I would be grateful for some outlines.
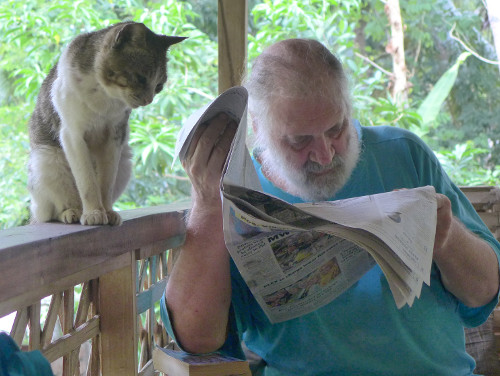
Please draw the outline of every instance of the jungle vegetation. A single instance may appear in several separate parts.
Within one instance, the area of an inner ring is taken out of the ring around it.
[[[250,62],[270,43],[288,37],[316,38],[329,47],[343,62],[350,77],[356,118],[363,124],[374,126],[385,124],[410,129],[422,137],[436,153],[453,180],[459,185],[500,184],[500,71],[485,3],[480,0],[398,0],[403,28],[400,32],[404,39],[404,87],[397,92],[392,39],[394,35],[385,7],[390,3],[376,0],[249,0],[248,58]],[[123,20],[142,21],[155,32],[190,37],[181,44],[172,47],[169,53],[169,80],[166,88],[151,105],[133,111],[131,119],[131,142],[134,152],[134,176],[127,190],[116,205],[119,210],[184,200],[189,196],[190,184],[178,161],[173,164],[173,152],[177,133],[187,116],[217,95],[217,2],[212,0],[186,1],[176,0],[63,0],[59,1],[31,0],[0,0],[0,168],[2,175],[0,182],[0,229],[27,224],[29,197],[26,187],[26,163],[29,147],[27,125],[41,83],[67,43],[78,34],[102,28]]]

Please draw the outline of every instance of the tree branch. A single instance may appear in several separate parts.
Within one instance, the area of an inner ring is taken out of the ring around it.
[[[495,61],[487,59],[483,57],[469,47],[460,39],[454,35],[453,34],[456,25],[455,23],[449,33],[450,38],[454,39],[462,45],[466,51],[470,52],[473,55],[480,60],[489,64],[498,65],[500,65],[500,61]]]
[[[357,52],[354,54],[367,62],[371,65],[378,69],[384,73],[392,78],[395,75],[391,72],[386,70],[374,62],[372,61],[367,57]]]

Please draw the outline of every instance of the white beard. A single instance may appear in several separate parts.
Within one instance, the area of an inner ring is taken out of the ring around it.
[[[260,157],[263,169],[274,180],[285,183],[285,190],[289,193],[299,197],[305,201],[323,201],[329,199],[345,185],[356,165],[360,154],[360,147],[357,133],[354,126],[350,125],[347,129],[348,135],[346,154],[342,156],[337,154],[333,158],[330,164],[326,166],[322,166],[315,162],[309,161],[301,168],[296,168],[285,158],[276,145],[270,145],[260,142],[265,148]],[[316,174],[331,169],[331,172],[323,175]],[[264,137],[269,141],[270,137]]]

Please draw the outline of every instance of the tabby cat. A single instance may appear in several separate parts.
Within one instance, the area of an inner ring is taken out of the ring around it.
[[[31,197],[31,214],[32,224],[56,220],[65,223],[79,222],[85,225],[121,224],[121,216],[111,208],[113,204],[125,189],[131,174],[131,149],[128,143],[129,133],[128,119],[132,109],[150,104],[156,94],[162,90],[167,80],[167,51],[170,46],[183,41],[184,37],[160,35],[153,32],[142,23],[123,22],[104,29],[80,35],[69,44],[42,84],[35,109],[29,121],[30,151],[28,166],[28,187]]]

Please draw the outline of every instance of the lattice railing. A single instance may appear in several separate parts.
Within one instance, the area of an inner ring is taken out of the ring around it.
[[[39,349],[52,364],[56,375],[154,375],[150,354],[155,344],[165,346],[169,341],[158,317],[158,302],[164,289],[174,249],[183,243],[185,234],[184,219],[186,205],[170,205],[122,212],[124,223],[121,227],[65,225],[55,223],[21,227],[0,231],[0,318],[16,311],[16,316],[11,332],[12,337],[25,350]],[[496,237],[500,238],[500,189],[493,187],[462,188]],[[500,351],[500,308],[494,314],[496,334]],[[84,357],[82,349],[89,351]]]
[[[16,311],[16,315],[10,334],[23,350],[40,350],[52,364],[55,375],[154,375],[151,359],[152,348],[156,345],[164,346],[169,342],[158,314],[159,304],[168,276],[168,261],[172,256],[172,249],[181,245],[185,236],[184,218],[186,205],[170,205],[122,212],[124,223],[120,227],[67,225],[56,223],[26,226],[0,231],[0,318]]]

